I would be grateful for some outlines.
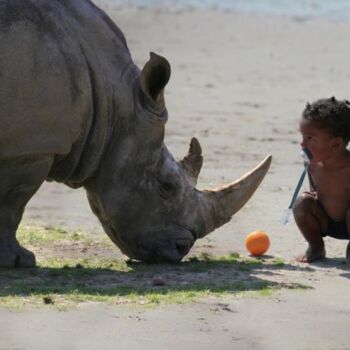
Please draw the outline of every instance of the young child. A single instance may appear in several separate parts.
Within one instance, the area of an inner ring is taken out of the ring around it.
[[[309,246],[305,253],[296,260],[303,262],[310,262],[325,258],[326,254],[323,237],[328,236],[340,239],[350,240],[350,153],[346,148],[350,138],[350,102],[337,100],[333,97],[328,99],[321,99],[311,104],[307,104],[300,121],[300,130],[302,137],[301,147],[311,152],[311,162],[308,170],[309,174],[310,190],[298,197],[293,209],[294,217],[297,225]],[[346,249],[346,262],[350,265],[350,241]]]

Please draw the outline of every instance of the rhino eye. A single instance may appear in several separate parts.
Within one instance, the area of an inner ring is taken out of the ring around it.
[[[176,190],[176,186],[174,183],[167,181],[160,181],[159,179],[158,183],[159,191],[161,196],[166,198],[170,196],[175,194]]]

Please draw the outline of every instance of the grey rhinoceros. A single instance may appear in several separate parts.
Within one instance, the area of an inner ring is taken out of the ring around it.
[[[45,180],[61,182],[73,188],[84,187],[92,210],[98,217],[111,240],[130,258],[152,262],[166,261],[178,262],[187,254],[195,241],[230,220],[231,216],[244,205],[259,185],[268,169],[272,157],[267,157],[261,164],[237,181],[218,189],[199,191],[195,187],[202,163],[201,147],[195,137],[191,141],[188,154],[179,162],[175,161],[163,142],[165,124],[168,118],[163,92],[170,76],[170,66],[165,58],[152,53],[149,60],[141,71],[133,62],[123,34],[107,15],[88,0],[0,0],[0,7],[0,267],[35,266],[35,257],[33,253],[20,246],[16,238],[16,231],[27,203]]]

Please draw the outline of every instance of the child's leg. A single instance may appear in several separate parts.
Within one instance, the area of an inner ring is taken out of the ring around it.
[[[293,209],[293,212],[296,224],[307,242],[308,242],[309,246],[305,253],[301,256],[297,258],[298,261],[303,262],[311,262],[325,257],[325,251],[324,242],[322,236],[322,232],[326,232],[328,220],[327,214],[316,199],[316,194],[312,192],[304,192],[297,200]]]
[[[350,208],[349,208],[346,213],[346,217],[345,218],[346,222],[347,230],[349,237],[349,242],[346,249],[346,261],[350,266]]]

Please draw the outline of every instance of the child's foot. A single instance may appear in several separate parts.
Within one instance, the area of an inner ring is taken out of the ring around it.
[[[308,263],[319,260],[324,259],[326,256],[325,248],[324,247],[318,248],[313,248],[309,246],[309,247],[304,254],[296,258],[298,259],[295,259],[299,262]],[[349,260],[350,258],[350,248],[348,244],[348,248],[347,253],[349,253]]]
[[[347,265],[349,265],[350,267],[350,242],[349,242],[346,249],[346,261]]]

